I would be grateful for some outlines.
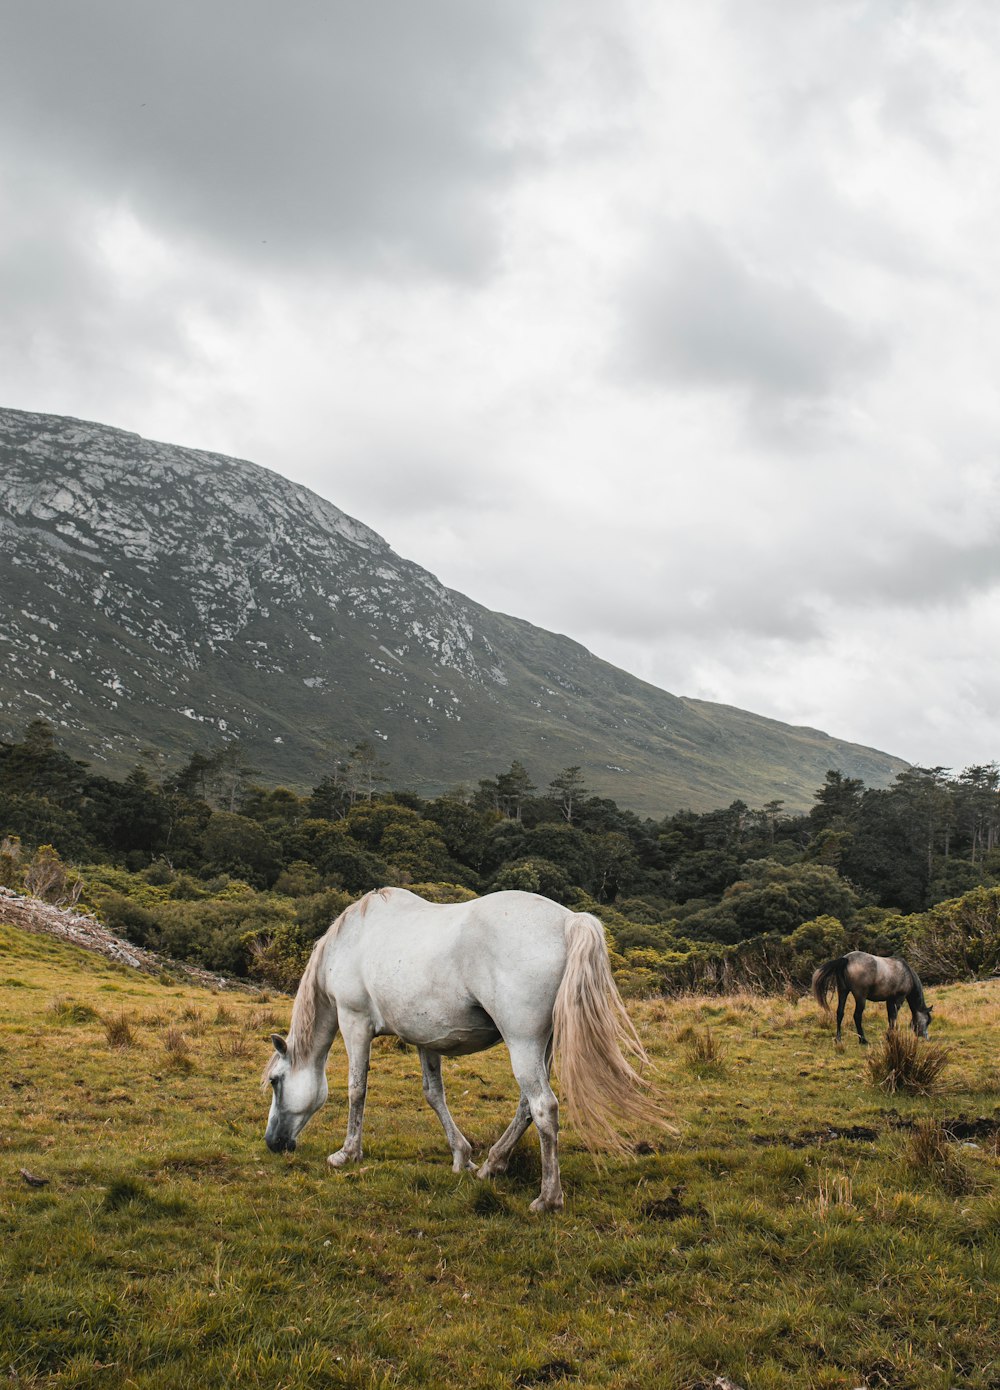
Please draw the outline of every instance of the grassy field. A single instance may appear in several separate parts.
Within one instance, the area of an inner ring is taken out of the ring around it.
[[[834,1047],[831,1026],[807,1000],[737,998],[645,1003],[634,1009],[677,1114],[677,1136],[648,1135],[633,1158],[596,1165],[567,1132],[563,1146],[564,1214],[538,1218],[527,1211],[540,1177],[532,1130],[505,1178],[489,1185],[453,1175],[440,1126],[421,1098],[418,1058],[385,1039],[375,1047],[363,1165],[333,1173],[324,1158],[343,1141],[345,1065],[339,1044],[332,1055],[330,1105],[313,1120],[294,1156],[273,1157],[261,1142],[267,1103],[257,1085],[270,1030],[286,1026],[290,1003],[159,983],[57,942],[0,928],[0,1380],[21,1387],[482,1387],[709,1387],[718,1374],[746,1387],[897,1387],[918,1390],[1000,1387],[1000,1164],[997,1157],[1000,982],[935,990],[935,1037],[953,1049],[941,1092],[926,1099],[884,1095],[869,1082],[858,1043]],[[509,1121],[515,1098],[504,1049],[445,1065],[450,1104],[474,1143],[485,1147]],[[117,1023],[133,1044],[110,1047],[105,1030]],[[869,1009],[870,1037],[882,1038],[885,1012]],[[927,1120],[946,1121],[947,1141]]]

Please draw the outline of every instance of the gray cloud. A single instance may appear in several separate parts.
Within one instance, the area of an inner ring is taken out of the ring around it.
[[[124,0],[92,0],[87,4],[7,7],[0,61],[0,116],[10,144],[45,162],[52,176],[110,200],[127,199],[138,212],[184,240],[215,239],[231,251],[273,267],[337,255],[359,267],[386,269],[416,265],[459,277],[482,273],[496,250],[492,201],[510,176],[513,161],[498,135],[499,118],[512,86],[531,72],[534,30],[526,0],[471,6],[460,0],[310,3],[294,0],[277,7],[262,0],[219,0],[147,6]]]
[[[9,404],[100,419],[156,437],[253,458],[314,487],[471,598],[571,635],[649,680],[878,744],[926,762],[994,756],[998,665],[986,643],[1000,584],[995,446],[1000,420],[990,367],[1000,349],[995,234],[1000,204],[989,170],[1000,107],[995,19],[983,0],[903,6],[790,6],[782,0],[688,0],[677,5],[608,7],[589,0],[218,1],[154,6],[119,0],[30,4],[7,5],[0,56],[0,375]]]
[[[621,298],[623,325],[620,362],[625,371],[660,383],[684,382],[714,386],[740,386],[767,395],[820,396],[834,389],[841,380],[871,369],[883,352],[878,341],[858,330],[808,286],[791,277],[760,271],[744,263],[707,228],[688,228],[676,235],[665,234],[638,269],[628,276]]]

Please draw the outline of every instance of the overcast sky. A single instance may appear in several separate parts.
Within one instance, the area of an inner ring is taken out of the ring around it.
[[[0,0],[0,404],[96,419],[157,438],[247,457],[308,485],[382,533],[395,549],[478,601],[573,636],[598,654],[675,693],[721,701],[882,748],[917,763],[959,766],[1000,757],[1000,316],[1000,10],[989,0],[621,0],[613,5],[577,0],[171,0]]]

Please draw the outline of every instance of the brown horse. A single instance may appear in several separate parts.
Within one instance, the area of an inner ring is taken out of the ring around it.
[[[834,980],[837,986],[838,996],[836,1040],[841,1040],[841,1028],[848,992],[855,998],[854,1022],[862,1045],[868,1044],[861,1024],[865,1005],[868,999],[886,1003],[889,1029],[895,1026],[897,1014],[904,1000],[909,1004],[912,1016],[911,1027],[919,1037],[927,1039],[932,1010],[926,1003],[921,983],[915,971],[902,959],[875,956],[861,951],[854,951],[826,963],[815,972],[812,979],[812,993],[823,1009],[830,1012],[828,999]]]

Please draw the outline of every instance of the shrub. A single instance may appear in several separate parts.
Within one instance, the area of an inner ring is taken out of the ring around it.
[[[141,946],[157,945],[156,919],[153,912],[132,899],[114,891],[103,891],[94,896],[99,917],[110,930]]]
[[[313,943],[305,941],[299,928],[295,923],[281,923],[269,931],[248,933],[244,939],[250,977],[285,992],[294,991],[308,962]]]
[[[83,879],[77,872],[64,864],[55,848],[48,843],[40,846],[24,871],[23,886],[27,894],[60,908],[72,907],[79,899],[83,886]]]
[[[937,905],[914,921],[908,957],[923,979],[930,983],[989,977],[1000,973],[1000,888],[979,887],[960,897]]]
[[[317,893],[321,885],[321,876],[316,868],[304,860],[296,860],[287,866],[276,879],[273,888],[273,892],[290,897],[298,898]]]
[[[477,895],[473,890],[458,884],[446,882],[424,882],[409,885],[409,890],[427,901],[440,904],[454,904],[473,900]]]
[[[353,895],[339,888],[329,888],[299,899],[294,904],[295,921],[299,928],[304,941],[311,942],[321,937],[336,918],[355,900]]]
[[[3,838],[0,844],[0,886],[19,891],[23,886],[25,864],[23,858],[21,840],[17,835]]]
[[[155,860],[143,871],[142,876],[148,884],[155,886],[164,886],[171,885],[176,877],[175,872],[167,860],[160,858]]]
[[[566,875],[558,865],[540,858],[525,858],[506,864],[494,877],[488,890],[492,892],[515,890],[537,893],[561,903],[574,900],[577,891],[572,888]]]

